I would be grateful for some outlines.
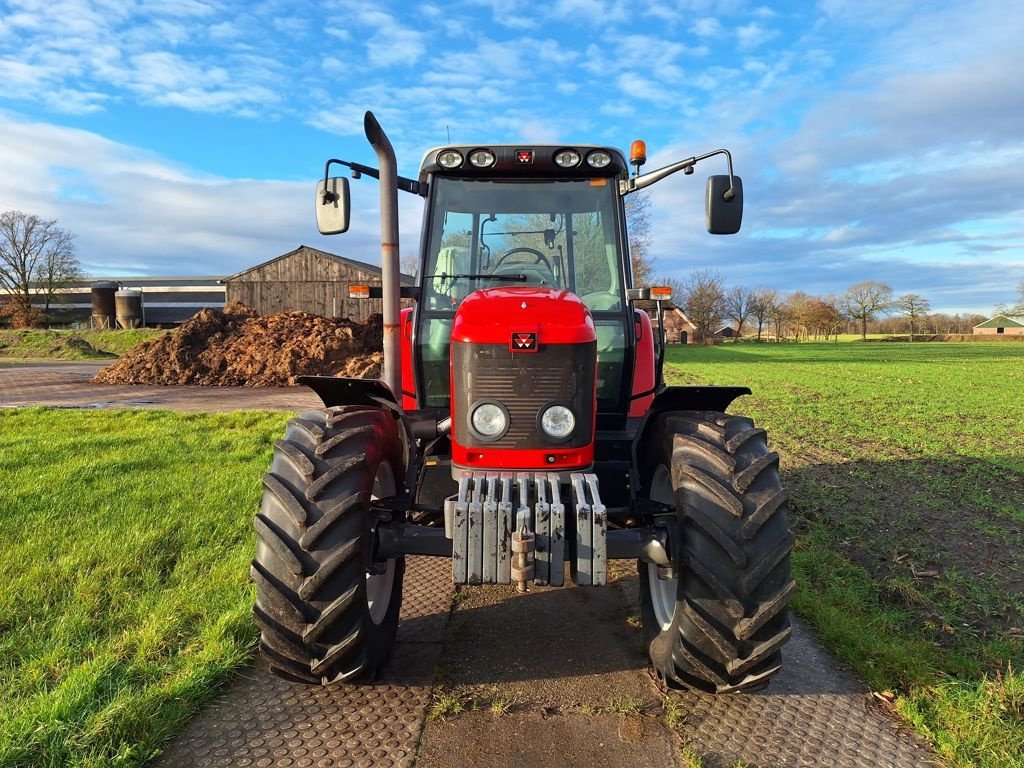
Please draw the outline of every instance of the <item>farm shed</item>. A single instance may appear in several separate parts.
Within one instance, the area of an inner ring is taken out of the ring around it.
[[[294,250],[223,279],[226,290],[226,302],[239,301],[264,315],[285,311],[297,310],[328,317],[345,317],[362,322],[372,314],[382,312],[382,299],[349,300],[349,288],[353,285],[381,285],[381,267],[329,253],[302,244]],[[410,285],[414,282],[410,276],[402,275],[402,285]]]
[[[1005,315],[998,315],[972,328],[974,335],[992,335],[996,334],[1005,335],[1024,335],[1024,322],[1009,317]]]
[[[664,311],[666,338],[668,344],[691,344],[696,342],[696,327],[679,307],[671,305],[666,307]],[[638,307],[646,310],[651,317],[652,325],[656,331],[658,325],[657,314],[652,302],[650,308],[643,307],[644,302],[638,302]]]

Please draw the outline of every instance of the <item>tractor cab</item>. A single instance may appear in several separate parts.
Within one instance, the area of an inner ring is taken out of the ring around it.
[[[502,288],[512,297],[518,292],[538,296],[537,290],[579,298],[591,317],[596,337],[598,411],[624,414],[628,407],[627,381],[633,360],[626,353],[633,346],[631,310],[625,291],[631,286],[625,227],[618,181],[627,168],[619,151],[597,147],[499,146],[495,147],[445,147],[426,153],[419,180],[428,189],[421,264],[418,276],[421,293],[415,323],[416,392],[421,407],[450,407],[449,376],[452,325],[463,301],[476,291]],[[521,312],[515,321],[525,326],[550,325],[552,318],[541,316],[537,305],[533,311]]]

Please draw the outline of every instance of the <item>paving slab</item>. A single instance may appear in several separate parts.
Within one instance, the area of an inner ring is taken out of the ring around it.
[[[297,410],[322,407],[320,399],[306,387],[289,387],[271,388],[137,385],[116,385],[92,383],[91,378],[108,363],[98,362],[48,362],[0,363],[0,407],[44,406],[74,408],[114,408],[125,407],[167,409],[194,412],[264,409]]]

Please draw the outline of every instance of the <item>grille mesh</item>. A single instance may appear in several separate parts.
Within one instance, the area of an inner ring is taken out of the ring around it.
[[[592,343],[569,345],[543,345],[534,353],[512,353],[507,345],[452,344],[452,358],[456,391],[452,392],[459,442],[469,447],[530,448],[561,447],[580,447],[590,443],[593,418],[596,345]],[[510,429],[499,441],[486,442],[477,440],[466,426],[469,406],[482,399],[497,400],[507,408],[510,418]],[[540,408],[553,401],[570,404],[577,418],[577,427],[572,437],[565,442],[553,443],[543,437],[539,431],[537,420]]]

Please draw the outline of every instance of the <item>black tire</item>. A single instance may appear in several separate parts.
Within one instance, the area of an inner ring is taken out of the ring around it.
[[[263,478],[264,493],[261,508],[254,521],[258,536],[257,552],[250,571],[257,588],[254,617],[261,630],[260,649],[275,674],[294,681],[323,684],[372,680],[389,656],[396,633],[402,593],[404,559],[391,560],[383,567],[372,564],[372,521],[369,508],[370,495],[385,496],[395,493],[404,473],[401,431],[389,412],[378,408],[355,407],[303,413],[289,422],[284,439],[276,441],[270,470]]]
[[[796,587],[790,572],[790,554],[794,540],[787,524],[787,494],[779,484],[778,455],[769,451],[765,432],[747,418],[715,412],[673,412],[658,415],[644,455],[644,466],[653,467],[647,486],[651,499],[676,506],[681,540],[673,557],[676,580],[660,581],[654,566],[640,562],[640,590],[644,636],[656,674],[670,687],[690,687],[719,694],[762,688],[781,667],[781,648],[791,634],[787,606]]]

